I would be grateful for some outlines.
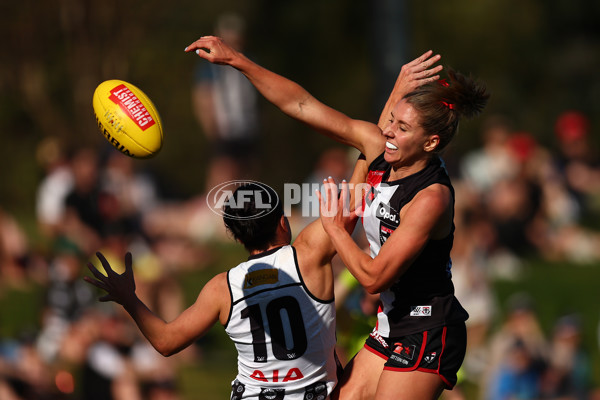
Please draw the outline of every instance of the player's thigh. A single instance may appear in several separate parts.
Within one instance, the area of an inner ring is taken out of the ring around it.
[[[344,368],[344,372],[331,399],[351,400],[366,399],[374,399],[375,393],[385,360],[363,347]]]
[[[432,373],[418,371],[404,372],[385,370],[381,373],[376,393],[374,398],[378,400],[431,400],[438,399],[444,389],[445,385],[439,375]]]

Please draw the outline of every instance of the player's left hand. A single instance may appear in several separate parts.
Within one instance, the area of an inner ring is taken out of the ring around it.
[[[112,301],[116,302],[124,306],[133,299],[135,298],[135,292],[136,288],[132,268],[132,254],[128,252],[125,256],[125,271],[121,274],[116,273],[112,268],[102,253],[98,252],[96,254],[106,272],[106,276],[101,273],[90,261],[86,265],[96,279],[86,276],[83,279],[87,282],[107,292],[104,296],[100,297],[99,301],[103,302]]]

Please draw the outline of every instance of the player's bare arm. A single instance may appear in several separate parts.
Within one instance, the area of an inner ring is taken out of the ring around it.
[[[439,79],[438,73],[443,67],[434,65],[441,57],[429,51],[403,66],[382,113],[377,128],[370,123],[353,119],[320,102],[301,86],[290,80],[272,72],[251,61],[241,53],[234,50],[219,38],[214,36],[204,36],[186,47],[185,52],[195,52],[202,58],[216,64],[229,65],[242,72],[265,98],[278,107],[286,114],[305,123],[315,130],[340,142],[356,148],[365,155],[369,164],[384,148],[385,142],[379,133],[383,128],[393,106],[406,94],[420,86]]]
[[[450,229],[451,201],[449,189],[445,186],[436,184],[418,193],[412,201],[402,209],[399,227],[393,232],[381,248],[377,256],[372,258],[361,250],[343,228],[344,219],[349,218],[341,211],[343,192],[338,201],[335,190],[328,189],[326,196],[319,194],[321,206],[321,220],[325,230],[330,237],[338,253],[349,270],[369,293],[379,293],[385,290],[403,274],[419,254],[429,239],[440,234],[444,229]],[[334,202],[338,203],[335,209]]]
[[[310,290],[316,295],[320,292],[320,298],[324,299],[328,299],[332,297],[333,277],[330,266],[331,261],[336,252],[335,248],[331,240],[324,229],[319,218],[311,223],[301,231],[294,242],[294,246],[297,251],[298,261],[300,269]],[[365,159],[359,159],[356,164],[350,182],[353,184],[361,184],[365,181],[368,168]],[[358,218],[346,219],[344,228],[350,235],[353,232]],[[349,203],[354,205],[354,192],[352,198]],[[358,194],[359,202],[362,197]]]
[[[222,310],[228,310],[228,303],[229,299],[225,272],[216,276],[204,286],[195,303],[187,309],[173,321],[167,322],[152,312],[135,294],[135,282],[133,274],[131,253],[127,253],[125,257],[125,271],[121,274],[116,273],[101,252],[96,254],[101,263],[106,275],[102,274],[92,263],[88,263],[88,267],[94,278],[86,276],[85,281],[107,292],[99,300],[103,302],[112,301],[122,305],[138,326],[141,332],[158,352],[165,356],[173,355],[190,345],[198,338],[205,334],[218,320],[225,321],[228,315]]]
[[[356,148],[367,156],[368,161],[374,159],[383,149],[385,141],[379,128],[374,124],[367,122],[353,119],[319,101],[301,86],[284,77],[266,69],[255,63],[242,54],[232,49],[218,37],[206,36],[192,43],[186,48],[186,52],[195,52],[202,58],[216,64],[230,65],[244,74],[263,96],[289,116],[303,122],[315,130],[340,142]]]

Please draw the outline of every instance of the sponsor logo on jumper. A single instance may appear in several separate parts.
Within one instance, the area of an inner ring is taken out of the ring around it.
[[[261,388],[261,391],[258,397],[259,400],[283,400],[285,396],[285,389],[284,389],[283,389]]]
[[[376,213],[376,217],[380,220],[387,224],[390,228],[394,228],[394,229],[398,227],[400,221],[398,212],[388,205],[389,204],[381,203],[377,206]]]
[[[111,90],[109,98],[114,103],[120,107],[122,111],[126,113],[133,122],[143,131],[149,128],[155,124],[155,122],[146,108],[134,93],[124,84],[121,84]]]
[[[304,400],[325,400],[327,397],[327,386],[325,382],[320,381],[316,383],[305,388]]]
[[[393,344],[395,345],[393,352],[398,355],[409,360],[412,360],[415,352],[416,346],[414,345],[405,345],[401,342],[397,342]]]
[[[380,228],[380,241],[381,245],[383,245],[389,237],[394,231],[395,230],[385,227],[387,226],[381,225]]]
[[[236,379],[233,384],[232,387],[232,393],[231,400],[240,400],[243,398],[243,394],[245,390],[245,385],[240,382]]]
[[[432,352],[424,356],[424,360],[426,363],[430,363],[434,361],[437,355],[437,353],[436,352]]]
[[[419,317],[422,316],[427,317],[431,316],[432,310],[432,306],[428,305],[424,305],[426,306],[411,306],[410,316],[415,316]]]
[[[278,282],[278,269],[263,269],[261,270],[251,271],[246,274],[244,281],[243,289],[250,289],[262,285],[269,284],[273,284]]]
[[[286,382],[298,380],[304,378],[303,374],[299,368],[293,367],[288,370],[284,377],[280,377],[280,370],[273,370],[271,374],[265,371],[255,370],[249,377],[259,381],[266,382],[272,382],[276,383],[281,382],[285,383]]]

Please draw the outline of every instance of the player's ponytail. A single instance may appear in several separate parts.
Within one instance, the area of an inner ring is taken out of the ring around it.
[[[406,95],[404,99],[415,108],[420,117],[420,123],[426,133],[439,135],[440,142],[436,149],[437,152],[443,150],[452,139],[458,129],[459,121],[461,117],[471,118],[479,114],[485,106],[490,95],[487,91],[485,85],[450,68],[448,72],[448,80],[440,80],[436,82],[422,87]]]

